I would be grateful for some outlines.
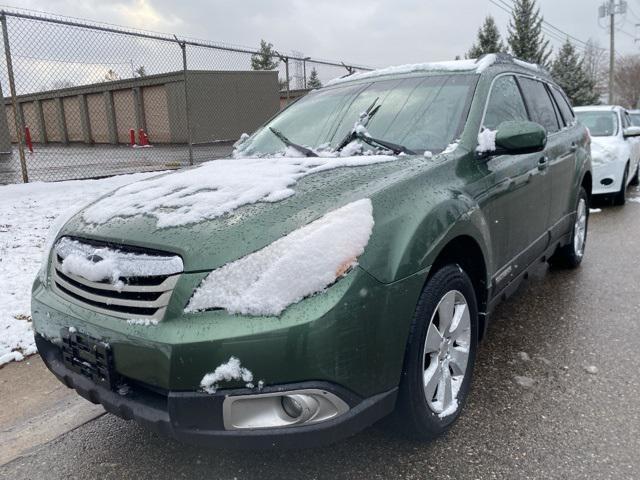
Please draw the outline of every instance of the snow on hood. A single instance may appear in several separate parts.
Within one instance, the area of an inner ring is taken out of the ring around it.
[[[211,161],[194,168],[142,181],[122,187],[88,207],[82,215],[85,222],[96,225],[103,224],[114,218],[125,218],[139,216],[155,217],[157,228],[164,228],[192,224],[222,216],[242,206],[259,202],[276,202],[296,194],[292,187],[304,176],[341,167],[357,167],[395,160],[396,156],[382,155],[367,155],[340,158],[328,157],[284,157],[228,159]]]
[[[409,64],[389,67],[372,71],[359,73],[334,79],[328,82],[327,86],[335,85],[344,82],[378,77],[379,76],[419,72],[423,71],[427,72],[434,71],[473,71],[476,73],[481,73],[496,62],[496,54],[488,54],[478,60],[474,59],[459,60],[427,63]]]
[[[597,137],[593,136],[591,143],[592,161],[594,165],[601,165],[620,160],[626,160],[629,154],[629,148],[628,143],[616,137]]]
[[[311,295],[321,292],[357,264],[357,258],[363,253],[372,233],[374,223],[371,199],[362,199],[337,209],[275,241],[266,247],[211,272],[194,293],[185,311],[192,312],[213,308],[223,308],[232,313],[255,315],[278,315],[287,307]]]

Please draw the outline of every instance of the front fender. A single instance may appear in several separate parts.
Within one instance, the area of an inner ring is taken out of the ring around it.
[[[400,207],[401,215],[388,214],[377,220],[374,234],[365,254],[360,261],[361,266],[380,281],[386,283],[394,282],[425,270],[433,264],[438,255],[451,240],[461,236],[470,237],[478,244],[483,254],[485,263],[489,272],[494,264],[491,255],[490,237],[488,225],[477,203],[469,197],[455,190],[441,189],[415,201],[415,196],[406,195]],[[378,202],[388,204],[392,199],[382,197],[374,200],[374,213]]]

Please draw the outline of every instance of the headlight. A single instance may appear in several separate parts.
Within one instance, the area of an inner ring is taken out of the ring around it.
[[[363,252],[370,238],[374,224],[371,200],[364,199],[349,204],[325,215],[319,219],[279,239],[268,246],[211,272],[195,291],[185,311],[192,312],[216,308],[222,308],[232,313],[255,315],[278,315],[288,306],[325,289],[357,264],[357,259]]]
[[[44,247],[42,264],[37,276],[41,282],[46,285],[49,271],[50,261],[50,257],[53,246],[60,232],[66,223],[81,210],[86,206],[86,202],[78,203],[62,212],[53,222],[49,229],[46,239]]]

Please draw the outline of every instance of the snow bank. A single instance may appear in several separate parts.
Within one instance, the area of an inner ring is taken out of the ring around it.
[[[206,392],[212,394],[216,392],[219,382],[224,381],[241,380],[245,382],[248,388],[253,388],[253,373],[246,368],[241,366],[240,360],[232,356],[227,362],[220,365],[213,371],[215,372],[205,374],[200,383],[200,387]]]
[[[382,76],[418,72],[447,71],[471,71],[477,73],[481,73],[487,68],[495,63],[497,57],[493,54],[489,54],[478,60],[472,59],[428,63],[408,64],[389,67],[372,71],[359,73],[334,79],[330,81],[325,85],[329,86],[334,85],[349,81],[373,78]]]
[[[185,311],[192,312],[213,308],[223,308],[232,313],[255,315],[278,315],[288,306],[323,290],[354,265],[368,243],[374,224],[371,200],[364,199],[349,204],[325,215],[319,219],[279,239],[265,248],[224,266],[210,273],[195,292]]]
[[[477,152],[480,153],[492,152],[496,150],[496,137],[497,131],[484,128],[478,133],[478,145],[476,149]]]
[[[217,160],[205,163],[200,166],[123,187],[86,209],[83,214],[84,220],[92,224],[102,224],[114,218],[146,215],[156,219],[158,228],[170,227],[195,223],[215,218],[231,212],[244,205],[260,202],[277,202],[296,193],[292,188],[302,177],[319,172],[342,167],[354,167],[395,160],[394,156],[377,155],[346,157],[342,158],[322,157],[299,158],[299,154],[295,157],[246,158]]]
[[[39,270],[47,243],[48,230],[57,230],[59,223],[56,218],[68,219],[78,211],[79,207],[117,187],[155,174],[144,173],[97,180],[70,181],[51,183],[36,182],[28,184],[23,184],[0,186],[0,287],[0,365],[15,360],[20,360],[25,356],[36,352],[31,326],[30,307],[31,285]],[[53,239],[49,239],[49,250],[52,245]]]

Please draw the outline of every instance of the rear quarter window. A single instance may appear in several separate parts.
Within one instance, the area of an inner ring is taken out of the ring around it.
[[[553,133],[559,131],[560,127],[551,99],[544,84],[539,81],[523,77],[520,77],[519,80],[524,96],[528,106],[532,121],[536,122],[545,127],[548,133]]]
[[[565,96],[558,88],[551,86],[550,90],[560,110],[562,116],[566,125],[572,125],[576,123],[575,116],[574,112]]]

